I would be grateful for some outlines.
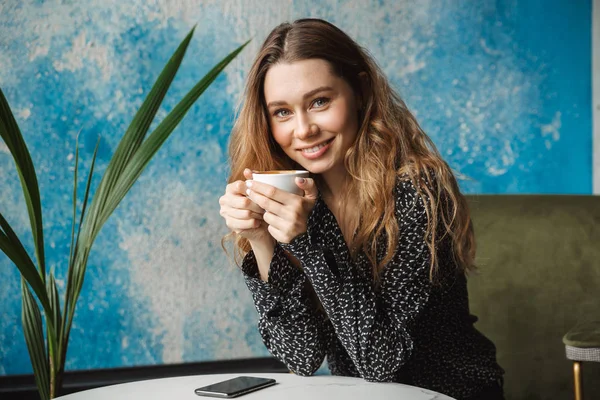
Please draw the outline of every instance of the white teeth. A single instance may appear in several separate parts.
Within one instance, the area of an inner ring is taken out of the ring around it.
[[[327,145],[330,142],[328,141],[321,144],[311,148],[307,149],[303,149],[302,152],[307,153],[314,153],[316,152]]]

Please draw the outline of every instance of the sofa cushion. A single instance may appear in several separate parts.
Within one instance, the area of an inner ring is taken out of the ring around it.
[[[563,338],[564,345],[581,348],[600,348],[600,321],[590,321],[586,322],[580,323],[567,332]]]

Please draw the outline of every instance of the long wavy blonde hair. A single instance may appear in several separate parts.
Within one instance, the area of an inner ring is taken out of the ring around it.
[[[340,29],[325,21],[317,19],[301,19],[290,23],[284,23],[276,27],[265,40],[248,74],[244,97],[232,131],[229,147],[231,173],[228,182],[244,179],[243,170],[248,167],[254,170],[297,169],[301,167],[285,155],[271,134],[264,96],[264,79],[269,68],[278,63],[289,63],[309,59],[322,59],[329,63],[334,73],[347,81],[360,101],[359,129],[355,142],[345,156],[345,166],[351,178],[347,184],[348,191],[356,195],[360,223],[350,247],[355,255],[358,250],[363,250],[373,266],[373,275],[377,276],[394,255],[400,233],[395,214],[395,201],[393,193],[398,176],[408,177],[413,182],[426,207],[428,222],[426,238],[431,256],[430,279],[434,278],[438,263],[436,247],[446,236],[451,241],[454,260],[459,270],[466,271],[474,268],[475,243],[473,229],[466,200],[460,191],[453,173],[403,101],[390,86],[389,82],[370,55]],[[250,251],[249,242],[238,235],[230,234],[223,239],[233,238],[238,256]],[[386,233],[386,256],[377,262],[377,238]]]

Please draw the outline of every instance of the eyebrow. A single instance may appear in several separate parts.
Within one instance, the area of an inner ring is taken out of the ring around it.
[[[302,99],[305,99],[311,97],[316,94],[320,92],[327,91],[332,91],[333,89],[332,87],[328,86],[321,86],[304,94]],[[276,106],[280,106],[288,104],[284,101],[274,101],[267,104],[267,108],[270,108]]]

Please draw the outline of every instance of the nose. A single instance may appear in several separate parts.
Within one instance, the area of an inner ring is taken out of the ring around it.
[[[298,114],[297,119],[297,124],[294,131],[294,136],[299,139],[303,140],[308,138],[318,133],[318,128],[316,124],[311,123],[310,118],[305,114]]]

